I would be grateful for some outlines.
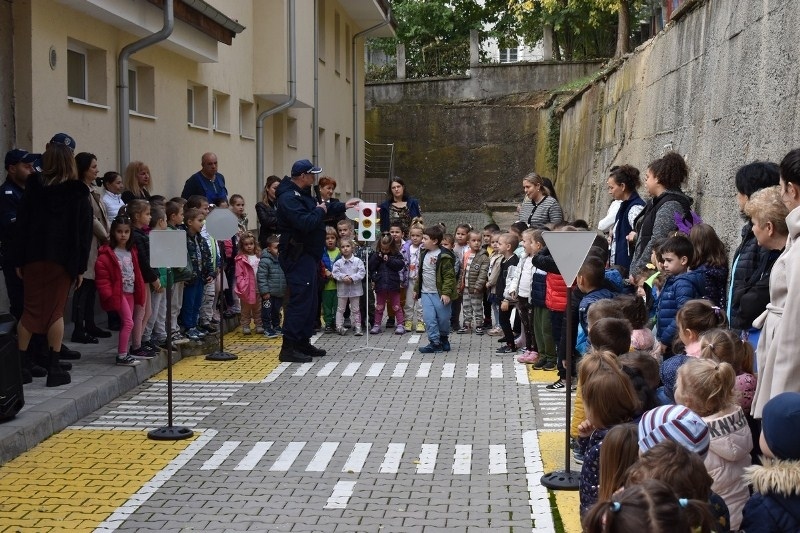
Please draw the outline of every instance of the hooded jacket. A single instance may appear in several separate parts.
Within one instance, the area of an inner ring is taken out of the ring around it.
[[[262,251],[257,272],[257,281],[259,293],[264,294],[268,293],[272,296],[279,297],[283,297],[286,290],[286,282],[285,275],[279,263],[278,258],[265,249]]]
[[[763,466],[750,466],[745,470],[744,483],[752,484],[754,493],[744,506],[741,528],[748,533],[779,533],[800,531],[800,461],[794,461],[763,458]]]
[[[677,229],[674,217],[675,213],[680,213],[684,218],[691,217],[691,206],[694,200],[678,189],[669,189],[648,201],[644,209],[636,219],[635,224],[638,233],[635,250],[631,259],[630,272],[636,274],[645,269],[645,265],[649,262],[654,239],[666,237],[668,233]]]
[[[657,340],[667,346],[671,346],[677,332],[676,317],[678,310],[689,300],[700,298],[704,297],[704,280],[701,273],[697,271],[690,271],[668,277],[658,299],[656,315],[657,321]]]
[[[703,418],[709,427],[710,441],[709,451],[703,461],[709,474],[713,479],[712,490],[724,499],[729,509],[731,530],[738,530],[741,522],[742,510],[750,495],[748,488],[741,480],[745,468],[751,465],[750,452],[753,446],[752,434],[742,408],[738,406]]]
[[[236,267],[235,269],[236,277],[234,292],[246,303],[250,305],[255,304],[258,300],[258,289],[256,281],[256,272],[249,263],[247,254],[239,253],[234,260]]]
[[[95,280],[101,306],[106,311],[119,311],[123,295],[122,272],[118,259],[113,249],[106,244],[100,247],[95,265]],[[131,253],[134,273],[134,304],[139,305],[144,305],[146,301],[146,287],[141,272],[138,260],[138,255],[136,247],[132,246],[130,251]]]

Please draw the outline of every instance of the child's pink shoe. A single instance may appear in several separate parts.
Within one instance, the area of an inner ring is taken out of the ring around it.
[[[521,355],[516,360],[521,363],[531,364],[535,363],[538,359],[539,355],[536,351],[530,350],[532,351],[526,351]]]

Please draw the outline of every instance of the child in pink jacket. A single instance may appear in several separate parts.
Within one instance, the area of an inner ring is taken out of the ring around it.
[[[255,238],[248,233],[240,237],[238,245],[239,252],[235,259],[235,267],[236,283],[234,291],[240,299],[241,305],[240,323],[243,334],[247,335],[251,334],[250,324],[252,320],[255,324],[256,332],[260,334],[264,332],[261,321],[260,302],[257,285],[256,278],[260,257],[260,251]]]

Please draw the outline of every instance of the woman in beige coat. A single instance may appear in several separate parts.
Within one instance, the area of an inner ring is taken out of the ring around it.
[[[757,350],[758,381],[752,408],[754,418],[761,418],[763,409],[768,400],[786,391],[800,392],[800,359],[796,356],[800,343],[800,266],[800,244],[796,243],[800,235],[800,149],[794,149],[786,155],[780,165],[780,197],[788,213],[785,219],[788,236],[784,251],[774,264],[770,280],[770,301],[765,312],[754,321],[754,326],[762,329]],[[761,245],[759,234],[766,229],[754,226],[754,232]]]

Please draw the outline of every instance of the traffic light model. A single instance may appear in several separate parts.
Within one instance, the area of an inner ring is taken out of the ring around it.
[[[364,242],[376,240],[377,226],[377,203],[361,203],[359,207],[361,214],[358,230],[358,240]]]

